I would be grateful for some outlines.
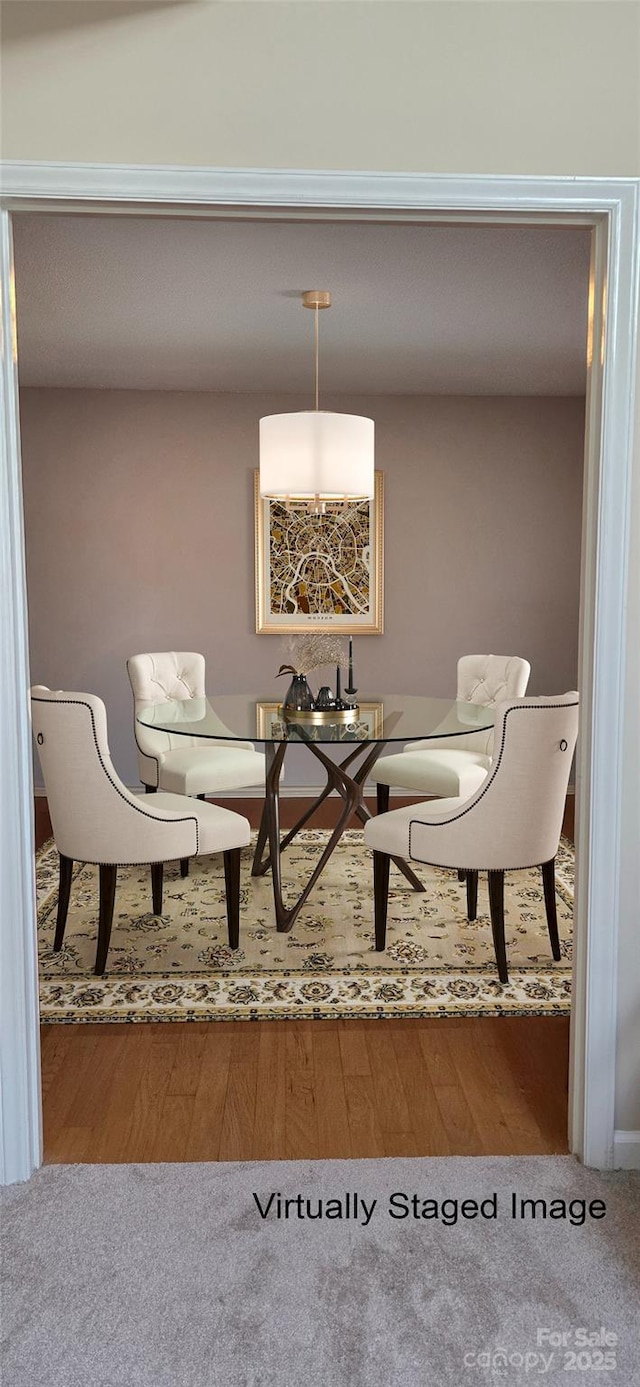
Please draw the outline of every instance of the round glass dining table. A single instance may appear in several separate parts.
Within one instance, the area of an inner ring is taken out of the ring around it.
[[[265,801],[251,873],[257,877],[271,869],[277,929],[288,933],[354,813],[363,824],[372,816],[364,801],[364,788],[370,771],[387,743],[447,739],[492,729],[494,721],[492,709],[475,703],[411,695],[371,694],[334,720],[294,720],[287,719],[276,699],[246,694],[235,694],[157,702],[138,712],[138,721],[159,731],[209,740],[264,742],[266,756]],[[286,905],[282,894],[281,855],[333,789],[343,799],[343,806],[328,841],[299,898]],[[326,771],[326,785],[285,837],[280,837],[280,778],[286,751],[291,744],[304,744]],[[393,859],[415,890],[424,890],[423,884],[403,859]],[[327,751],[337,744],[344,744],[346,755],[338,762]]]

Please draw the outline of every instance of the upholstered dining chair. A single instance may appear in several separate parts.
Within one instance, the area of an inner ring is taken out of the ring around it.
[[[468,797],[480,787],[491,767],[493,731],[485,732],[471,732],[467,735],[412,742],[399,753],[382,757],[371,770],[371,779],[377,784],[377,812],[382,813],[388,809],[390,787],[402,788],[410,792],[439,797]],[[518,698],[525,696],[530,672],[530,664],[522,657],[489,655],[467,655],[460,658],[457,665],[457,701],[494,707],[499,700]]]
[[[466,871],[467,918],[476,919],[478,872],[487,870],[492,931],[500,982],[508,982],[504,916],[504,872],[541,865],[548,930],[554,959],[560,959],[555,893],[555,858],[559,842],[570,770],[577,736],[579,695],[574,691],[563,695],[504,701],[496,706],[494,734],[495,754],[490,772],[474,795],[416,804],[376,816],[365,824],[365,842],[373,851],[376,950],[385,949],[390,856]]]
[[[178,859],[184,864],[192,856],[223,852],[229,945],[235,950],[239,941],[240,852],[250,841],[249,821],[237,813],[168,793],[158,793],[152,802],[131,793],[116,774],[108,748],[106,710],[101,699],[91,694],[53,690],[38,685],[31,689],[32,724],[42,768],[55,842],[60,856],[59,895],[54,950],[62,948],[69,903],[74,861],[99,865],[99,920],[95,973],[103,975],[110,941],[118,865],[151,863],[153,913],[162,914],[163,862]]]
[[[134,728],[140,778],[148,793],[159,789],[204,799],[207,794],[219,795],[232,790],[265,784],[265,756],[255,751],[251,742],[217,740],[213,741],[189,735],[166,733],[138,723],[137,718],[142,711],[167,700],[199,700],[205,698],[205,658],[197,652],[161,652],[133,655],[126,663],[134,698]]]

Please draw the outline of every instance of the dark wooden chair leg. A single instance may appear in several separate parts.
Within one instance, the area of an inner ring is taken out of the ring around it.
[[[390,866],[390,859],[389,854],[373,851],[374,879],[374,906],[375,928],[375,943],[376,951],[384,951],[386,943],[386,931]]]
[[[240,890],[240,871],[241,849],[237,848],[223,853],[226,893],[226,901],[229,947],[234,950],[239,946]]]
[[[55,952],[60,950],[62,946],[67,918],[73,869],[73,860],[60,854],[59,867],[59,888],[56,927],[53,947]]]
[[[458,869],[457,876],[460,883],[464,882],[466,877],[466,873],[465,869]]]
[[[99,868],[99,914],[98,937],[96,960],[94,972],[98,975],[104,974],[109,945],[112,925],[117,875],[117,864],[101,864]]]
[[[157,786],[152,786],[145,784],[144,788],[146,794],[152,794],[157,793]]]
[[[467,912],[468,921],[475,921],[477,917],[478,872],[474,870],[469,870],[464,873],[466,880]]]
[[[558,931],[555,883],[555,857],[542,865],[542,873],[545,905],[547,922],[553,957],[557,962],[561,959],[561,951]]]
[[[189,873],[189,858],[184,858],[180,860],[180,869],[181,877],[184,878],[188,877]]]
[[[161,861],[160,863],[151,864],[152,893],[153,911],[154,915],[158,916],[162,914],[163,892],[163,869],[164,865]]]
[[[390,786],[382,783],[377,783],[376,795],[377,801],[377,814],[381,814],[387,812],[389,807]]]
[[[508,972],[505,941],[504,912],[504,871],[498,870],[490,870],[488,874],[489,898],[492,932],[499,977],[500,981],[505,984],[508,982]]]

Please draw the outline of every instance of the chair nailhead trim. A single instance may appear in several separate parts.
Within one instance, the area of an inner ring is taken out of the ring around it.
[[[431,828],[444,828],[471,812],[489,790],[495,778],[502,758],[505,743],[507,720],[512,712],[536,712],[543,709],[570,708],[580,706],[576,701],[570,704],[562,703],[552,703],[510,707],[506,712],[503,724],[500,749],[491,771],[478,794],[469,805],[458,813],[448,818],[441,824],[432,823],[427,826]],[[414,861],[422,862],[426,865],[437,865],[420,858],[414,857],[412,851],[411,836],[413,827],[425,826],[423,821],[415,819],[409,822],[409,858]],[[498,870],[520,870],[520,866],[531,866],[540,864],[535,863],[516,866]],[[489,870],[484,868],[464,868],[460,865],[457,870]]]
[[[174,822],[172,823],[193,822],[195,826],[196,840],[196,856],[199,852],[199,843],[198,820],[193,816],[187,816],[169,821],[162,819],[133,802],[123,795],[119,787],[110,775],[102,757],[98,742],[93,711],[89,704],[79,699],[44,699],[31,696],[35,702],[62,704],[85,707],[89,711],[95,748],[100,764],[109,783],[123,800],[130,808],[157,823]],[[139,865],[139,864],[122,864],[121,865]]]

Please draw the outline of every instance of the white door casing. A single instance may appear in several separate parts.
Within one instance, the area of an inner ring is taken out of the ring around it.
[[[221,216],[347,217],[356,220],[576,223],[595,227],[590,309],[592,361],[589,371],[581,600],[580,685],[582,704],[577,766],[578,791],[576,932],[571,1057],[570,1148],[586,1164],[605,1169],[613,1164],[616,1029],[617,945],[620,909],[620,810],[624,727],[625,601],[628,580],[629,508],[633,446],[634,369],[637,331],[640,184],[637,180],[477,176],[468,178],[405,174],[78,165],[7,162],[2,166],[2,294],[5,331],[2,370],[2,493],[0,525],[5,616],[0,644],[0,825],[0,959],[3,965],[0,1043],[1,1116],[4,1124],[0,1181],[26,1179],[41,1159],[41,1133],[28,694],[27,622],[16,374],[9,345],[12,291],[10,216],[16,210]]]
[[[10,218],[5,211],[0,212],[1,302],[2,324],[0,396],[1,437],[0,472],[0,1004],[0,1183],[7,1183],[26,1178],[41,1161],[42,1155],[33,825],[31,729],[27,692],[29,685],[26,591],[16,353],[15,305]]]

